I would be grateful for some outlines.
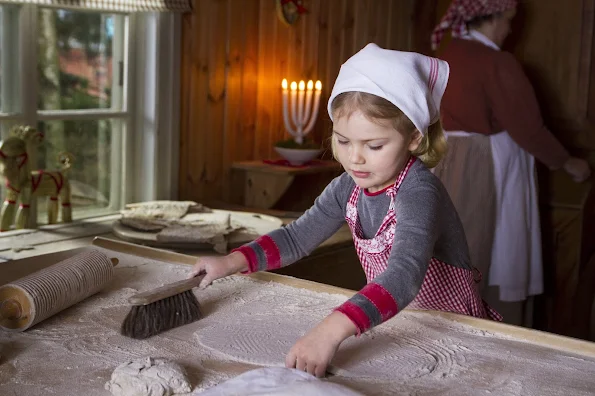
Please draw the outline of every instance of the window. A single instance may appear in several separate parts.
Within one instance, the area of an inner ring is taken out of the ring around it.
[[[66,154],[72,159],[70,167],[65,173],[70,182],[73,218],[78,219],[112,212],[120,208],[124,201],[122,187],[124,172],[126,138],[133,116],[130,112],[129,97],[131,91],[128,66],[130,19],[127,15],[57,9],[31,5],[6,5],[0,5],[0,128],[3,138],[7,137],[11,128],[16,125],[29,125],[35,127],[43,136],[42,142],[30,149],[29,158],[31,169],[59,170],[62,166],[59,161]],[[47,221],[47,199],[33,199],[31,217],[41,224]],[[3,199],[7,191],[1,190]]]

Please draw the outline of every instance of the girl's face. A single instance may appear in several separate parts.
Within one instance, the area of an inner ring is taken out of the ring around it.
[[[370,192],[376,192],[394,183],[399,173],[403,168],[409,156],[410,151],[415,150],[419,145],[422,135],[417,131],[410,135],[398,132],[391,125],[389,121],[377,122],[370,121],[359,111],[355,111],[349,116],[345,116],[334,119],[333,137],[336,157],[346,171],[354,180],[359,187],[366,189]]]

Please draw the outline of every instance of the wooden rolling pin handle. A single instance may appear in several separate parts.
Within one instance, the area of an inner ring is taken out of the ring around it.
[[[133,305],[145,305],[179,294],[192,289],[198,287],[205,275],[202,274],[195,277],[168,284],[156,289],[134,295],[129,298],[128,302]]]
[[[8,299],[0,302],[0,318],[11,320],[17,320],[21,318],[23,314],[22,307],[18,300],[12,299]]]

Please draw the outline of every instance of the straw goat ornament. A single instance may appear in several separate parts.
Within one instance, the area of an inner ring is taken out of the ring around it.
[[[73,157],[70,153],[59,153],[58,160],[62,167],[60,171],[31,170],[31,163],[30,159],[31,149],[41,143],[44,136],[33,128],[26,126],[16,126],[11,132],[11,136],[0,142],[0,174],[5,178],[6,196],[0,214],[0,232],[9,230],[14,221],[15,229],[21,229],[27,226],[30,208],[31,198],[48,197],[48,224],[57,223],[58,213],[58,198],[61,202],[62,210],[62,222],[72,222],[71,207],[71,188],[65,173],[72,165]],[[15,222],[16,204],[20,202]]]

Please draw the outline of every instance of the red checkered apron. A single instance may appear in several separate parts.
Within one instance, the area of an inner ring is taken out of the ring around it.
[[[419,293],[408,308],[444,311],[501,321],[502,317],[482,300],[476,284],[481,280],[481,274],[477,269],[469,270],[449,265],[433,257],[431,260]],[[417,157],[412,157],[399,175],[394,185],[389,188],[386,193],[391,197],[391,201],[388,212],[373,239],[364,239],[357,211],[357,202],[362,189],[356,185],[351,195],[346,210],[346,220],[350,227],[358,256],[365,272],[368,283],[381,273],[387,268],[395,233],[396,219],[394,199],[402,182],[415,161]]]

